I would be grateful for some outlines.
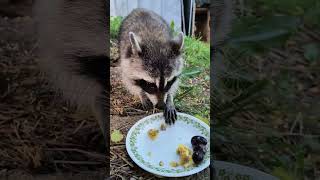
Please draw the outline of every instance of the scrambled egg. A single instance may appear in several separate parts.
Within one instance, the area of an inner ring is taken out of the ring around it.
[[[172,167],[176,167],[179,166],[179,163],[173,161],[171,162],[170,163],[171,168]]]
[[[160,127],[160,130],[165,131],[166,130],[166,126],[163,122]]]
[[[192,158],[192,150],[187,147],[184,145],[180,144],[177,149],[176,153],[180,156],[180,160],[179,165],[184,166],[182,167],[187,168],[193,165],[194,164]]]
[[[151,129],[148,131],[148,135],[151,140],[155,140],[157,137],[159,132],[160,131],[155,129]]]

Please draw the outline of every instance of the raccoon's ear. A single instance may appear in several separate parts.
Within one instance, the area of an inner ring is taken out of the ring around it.
[[[176,53],[181,53],[182,50],[184,45],[184,33],[182,32],[180,32],[177,37],[175,37],[172,41],[172,50]]]
[[[131,45],[132,48],[134,52],[140,53],[141,52],[141,48],[139,44],[139,40],[140,38],[136,36],[133,32],[129,32],[129,37]]]

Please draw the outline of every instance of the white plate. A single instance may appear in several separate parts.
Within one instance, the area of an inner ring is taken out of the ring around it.
[[[169,125],[165,131],[159,131],[158,137],[153,141],[149,138],[147,133],[149,129],[160,129],[160,126],[164,121],[163,113],[158,113],[146,117],[138,121],[129,131],[126,138],[126,148],[129,155],[134,162],[143,169],[149,172],[160,176],[169,177],[179,177],[188,176],[200,172],[209,166],[210,162],[210,144],[209,140],[210,134],[210,130],[209,126],[200,120],[192,116],[182,113],[177,113],[177,120],[174,125],[170,126]],[[179,157],[176,152],[176,150],[179,144],[183,144],[192,149],[191,138],[196,135],[200,135],[204,137],[208,140],[207,148],[207,152],[202,163],[195,167],[185,168],[179,166],[175,168],[170,166],[170,162],[173,161],[179,162]],[[163,166],[158,165],[161,160],[163,162]]]

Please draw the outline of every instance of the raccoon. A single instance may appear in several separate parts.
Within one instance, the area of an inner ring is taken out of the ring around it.
[[[109,80],[109,50],[108,46],[109,30],[109,20],[107,13],[108,2],[104,0],[86,1],[88,0],[35,0],[33,8],[33,16],[36,22],[38,45],[38,61],[40,68],[45,74],[55,90],[62,93],[63,97],[72,104],[81,107],[91,108],[100,125],[105,141],[108,141],[106,130],[109,123],[107,123],[107,110],[109,90],[107,84]]]
[[[130,93],[139,97],[142,105],[144,109],[148,109],[152,107],[164,108],[164,112],[165,122],[168,124],[173,124],[177,117],[177,112],[174,105],[173,99],[178,87],[178,83],[184,63],[182,56],[184,40],[184,34],[181,32],[175,37],[168,23],[160,16],[154,12],[143,8],[136,8],[129,15],[125,17],[120,27],[119,41],[120,43],[120,65],[122,81]]]

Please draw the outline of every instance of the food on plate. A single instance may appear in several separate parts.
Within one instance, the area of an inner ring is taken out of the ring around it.
[[[148,131],[148,135],[151,140],[155,140],[157,138],[159,131],[160,130],[155,129],[151,129]]]
[[[179,165],[180,164],[174,161],[171,161],[170,164],[171,167],[178,167]]]
[[[204,137],[200,136],[193,136],[191,140],[191,141],[192,146],[201,145],[199,144],[206,145],[207,143],[207,141]]]
[[[174,161],[170,162],[170,166],[173,167],[184,166],[182,167],[187,168],[195,164],[199,164],[202,162],[207,151],[206,145],[208,144],[207,139],[201,136],[193,136],[191,139],[192,148],[194,148],[192,150],[186,146],[182,144],[179,144],[177,150],[176,148],[176,153],[178,154],[180,158],[179,163],[175,162]],[[157,137],[159,133],[159,129],[149,129],[148,131],[148,135],[151,140],[155,140]],[[166,129],[166,125],[161,123],[160,130],[164,131]],[[163,166],[163,162],[161,161],[160,160],[159,165],[159,166]],[[151,157],[151,152],[148,152],[147,156]]]
[[[177,149],[177,154],[179,154],[180,158],[180,160],[179,165],[180,165],[186,168],[191,166],[192,164],[193,166],[192,154],[192,150],[187,147],[184,145],[180,144]]]
[[[193,151],[196,152],[202,151],[202,152],[206,153],[207,149],[206,150],[206,145],[205,145],[199,144],[201,145],[197,145],[193,147]]]
[[[194,153],[193,151],[192,158],[193,162],[196,164],[198,164],[202,162],[204,158],[205,152],[201,151],[195,151]]]
[[[195,164],[199,164],[203,161],[205,154],[207,151],[206,147],[207,143],[207,141],[204,137],[200,136],[193,136],[191,140],[191,143],[193,147],[193,150],[192,159]]]
[[[165,131],[166,129],[166,124],[162,123],[160,127],[160,130]]]
[[[163,162],[161,160],[159,163],[159,166],[163,166]]]

